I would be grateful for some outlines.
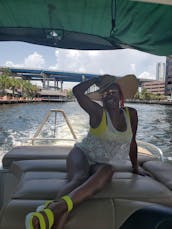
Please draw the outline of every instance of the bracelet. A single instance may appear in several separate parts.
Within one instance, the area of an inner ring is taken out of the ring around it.
[[[73,202],[71,198],[69,197],[71,196],[66,195],[61,198],[66,202],[68,208],[68,212],[70,212],[73,208]]]

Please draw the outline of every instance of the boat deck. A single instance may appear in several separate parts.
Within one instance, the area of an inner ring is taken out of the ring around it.
[[[152,176],[142,176],[133,174],[130,161],[123,163],[115,163],[116,171],[110,183],[100,192],[73,210],[65,229],[80,229],[82,223],[82,229],[118,229],[129,216],[138,209],[148,206],[172,206],[172,180],[171,176],[172,170],[172,165],[167,162],[162,162],[153,157],[145,156],[139,156],[140,169],[146,170]],[[0,228],[7,229],[23,229],[26,214],[30,212],[35,211],[36,207],[43,203],[47,200],[51,200],[55,198],[61,186],[67,182],[66,163],[65,159],[71,148],[72,147],[46,146],[21,146],[13,149],[3,157],[4,173],[3,180],[10,181],[4,187],[3,193],[4,199],[4,205],[1,211],[0,224]]]

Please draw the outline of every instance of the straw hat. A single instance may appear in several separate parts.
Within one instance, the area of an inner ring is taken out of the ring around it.
[[[118,84],[120,87],[122,91],[125,100],[126,99],[133,98],[136,93],[138,89],[138,81],[135,75],[127,75],[122,77],[118,77],[110,75],[102,75],[104,76],[100,76],[100,82],[96,83],[96,84],[99,88],[99,89],[93,92],[87,94],[87,96],[93,100],[101,101],[101,93],[108,88],[108,87],[114,83]]]

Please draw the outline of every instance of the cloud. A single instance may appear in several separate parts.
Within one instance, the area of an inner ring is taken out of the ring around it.
[[[136,72],[136,65],[135,64],[131,64],[131,69],[134,71],[132,72]]]
[[[14,61],[8,60],[5,62],[5,66],[11,67],[22,68],[45,69],[49,69],[58,71],[75,72],[85,73],[100,74],[110,74],[120,76],[127,74],[134,74],[138,77],[155,78],[156,72],[156,64],[159,62],[165,62],[165,57],[161,57],[134,50],[129,49],[108,51],[83,51],[75,50],[55,49],[51,48],[52,51],[50,55],[49,49],[45,51],[44,48],[38,49],[34,46],[30,55],[24,57],[22,63],[15,63]],[[55,60],[54,64],[51,63]],[[39,53],[44,53],[42,55]]]
[[[16,64],[12,61],[7,60],[5,63],[5,66],[9,67],[20,68],[37,68],[35,69],[43,68],[45,65],[45,61],[42,55],[41,55],[35,51],[33,54],[31,54],[25,58],[23,63],[17,64]]]
[[[141,73],[138,77],[140,79],[155,79],[154,75],[150,74],[152,73],[146,72]]]
[[[92,57],[94,57],[100,55],[99,51],[93,51],[95,50],[91,51],[88,51],[88,55]]]
[[[71,50],[55,49],[56,64],[48,67],[53,70],[63,71],[88,73],[99,74],[109,74],[121,76],[127,74],[136,74],[137,77],[141,75],[146,72],[150,74],[146,77],[155,77],[156,73],[156,62],[165,62],[165,57],[160,57],[149,54],[135,50],[131,50],[127,49],[123,50],[105,51],[87,51]]]
[[[36,52],[34,52],[34,53],[30,55],[26,58],[25,57],[24,64],[25,67],[33,68],[37,67],[35,68],[41,68],[45,65],[45,61],[42,55],[41,55]]]
[[[19,64],[15,64],[11,61],[6,61],[5,64],[6,67],[10,67],[19,68],[22,66]]]

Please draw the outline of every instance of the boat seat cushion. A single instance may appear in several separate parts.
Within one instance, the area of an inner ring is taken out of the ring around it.
[[[93,229],[97,228],[102,229],[114,229],[115,220],[114,207],[114,202],[110,199],[96,199],[92,200],[88,200],[83,203],[73,210],[70,215],[69,219],[64,228],[65,229]],[[24,223],[25,217],[27,213],[35,211],[36,207],[44,203],[46,200],[11,200],[7,206],[7,207],[2,210],[1,215],[3,215],[0,224],[0,228],[5,229],[24,229],[25,227]]]
[[[143,176],[132,174],[131,173],[131,178],[122,179],[120,178],[116,178],[112,180],[112,182],[106,185],[103,190],[95,195],[96,197],[105,198],[111,197],[112,198],[120,198],[138,200],[151,202],[163,198],[161,199],[168,198],[166,197],[172,198],[172,194],[170,190],[164,186],[164,185],[148,176]]]
[[[83,229],[93,229],[97,228],[102,229],[118,229],[126,220],[130,215],[139,209],[146,207],[157,207],[161,206],[154,203],[150,203],[139,201],[132,200],[114,199],[92,199],[86,201],[80,205],[72,211],[66,224],[64,229],[81,229],[81,224]],[[0,224],[0,228],[7,229],[24,229],[25,227],[24,222],[26,214],[34,211],[39,205],[43,204],[46,200],[20,200],[13,199],[9,203],[1,212]]]
[[[19,146],[14,148],[6,154],[5,155],[2,160],[4,169],[5,168],[9,168],[14,161],[26,160],[47,159],[65,159],[70,151],[72,147],[70,146],[26,146]],[[143,163],[144,162],[148,160],[155,160],[155,158],[141,155],[139,155],[138,158],[139,164],[142,165]]]
[[[143,168],[151,173],[155,178],[156,179],[165,185],[171,190],[172,190],[172,163],[168,162],[165,162],[163,163],[159,161],[148,161],[143,164]]]
[[[56,146],[19,146],[14,148],[6,154],[5,155],[3,158],[3,167],[5,168],[9,168],[11,165],[13,161],[26,160],[46,159],[65,159],[70,151],[72,147]]]
[[[134,174],[130,172],[115,172],[111,183],[107,184],[102,191],[96,194],[93,198],[118,198],[133,199],[145,201],[150,201],[167,197],[171,198],[172,194],[170,190],[162,184],[155,180],[147,176],[142,176]],[[67,182],[67,173],[63,171],[50,171],[47,173],[44,171],[28,171],[23,174],[17,187],[15,191],[12,196],[12,198],[17,199],[54,199],[60,190],[63,185]]]
[[[10,170],[16,177],[20,178],[23,172],[32,171],[66,171],[66,160],[64,159],[53,159],[55,160],[49,159],[41,159],[39,160],[26,160],[14,161],[11,165]],[[125,172],[132,172],[131,162],[129,160],[124,163],[122,162],[114,162],[115,169],[116,171]],[[148,160],[145,157],[144,162]],[[143,157],[142,159],[142,164],[143,162]]]
[[[33,160],[17,161],[12,163],[11,170],[16,176],[20,176],[20,181],[16,189],[15,193],[13,193],[12,198],[21,199],[54,199],[58,193],[60,189],[67,181],[66,164],[66,160],[62,159],[60,160]],[[152,199],[162,198],[172,195],[169,189],[159,182],[155,180],[150,177],[137,175],[132,173],[131,164],[129,160],[128,162],[122,164],[118,163],[115,165],[116,171],[113,176],[112,182],[108,184],[101,192],[95,195],[95,198],[123,198],[152,201]],[[149,163],[148,161],[143,164]]]
[[[15,176],[19,178],[21,177],[23,173],[30,171],[52,171],[66,172],[66,160],[64,159],[53,160],[47,159],[43,159],[45,160],[27,160],[17,161],[13,162],[10,168],[10,170]]]
[[[10,170],[16,177],[20,178],[22,175],[24,173],[28,171],[61,171],[66,172],[66,160],[64,159],[58,159],[54,160],[50,159],[42,160],[30,160],[14,161],[11,166],[10,169]],[[114,164],[116,171],[120,171],[131,172],[132,170],[131,164],[130,161],[126,161],[126,163],[116,163]]]
[[[21,199],[25,198],[32,199],[46,199],[44,198],[50,199],[48,198],[54,199],[58,193],[61,187],[62,186],[66,183],[67,179],[67,174],[66,172],[48,171],[40,171],[34,172],[30,171],[32,172],[27,172],[23,175],[22,180],[17,187],[17,192],[15,192],[12,196],[12,197],[16,197],[19,193]],[[24,182],[21,189],[21,184],[24,179]]]
[[[147,156],[142,154],[138,154],[138,162],[140,166],[144,165],[142,164],[148,161],[156,161],[159,160],[157,161],[161,160],[159,158]]]

